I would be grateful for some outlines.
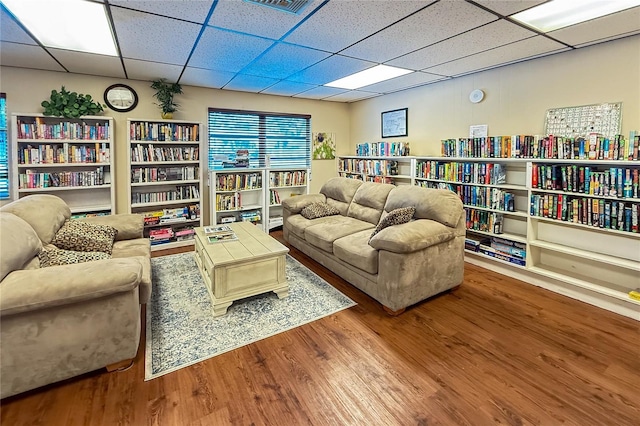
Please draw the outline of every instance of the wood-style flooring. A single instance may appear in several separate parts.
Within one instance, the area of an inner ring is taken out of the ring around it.
[[[640,425],[640,323],[632,320],[469,264],[465,266],[465,281],[460,287],[410,308],[397,318],[385,314],[381,305],[293,248],[290,254],[358,303],[355,307],[147,382],[144,381],[144,335],[133,368],[120,372],[97,371],[1,401],[1,425],[170,425],[193,426],[216,425],[530,425]],[[271,234],[282,241],[281,231]]]

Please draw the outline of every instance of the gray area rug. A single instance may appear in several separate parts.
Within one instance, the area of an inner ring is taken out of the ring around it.
[[[213,318],[211,299],[196,265],[193,252],[174,255],[152,258],[153,290],[151,300],[147,306],[145,368],[145,380],[152,379],[251,343],[302,325],[355,305],[354,302],[289,255],[286,260],[286,274],[290,289],[288,297],[280,299],[272,292],[236,301],[229,307],[226,315]]]

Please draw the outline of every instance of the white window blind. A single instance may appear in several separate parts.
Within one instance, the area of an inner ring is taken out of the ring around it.
[[[217,170],[229,167],[234,167],[238,150],[247,150],[249,154],[249,167],[296,168],[310,168],[311,143],[310,122],[310,116],[304,115],[213,109],[209,110],[208,130],[209,134],[209,147],[208,160],[210,169]]]
[[[9,186],[9,172],[8,155],[7,130],[6,96],[3,92],[0,95],[0,199],[7,199],[10,197]]]

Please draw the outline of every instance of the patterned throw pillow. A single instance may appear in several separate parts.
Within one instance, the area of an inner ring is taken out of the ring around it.
[[[112,258],[108,253],[94,251],[88,252],[82,252],[60,249],[56,247],[48,246],[42,248],[38,255],[41,268],[52,266],[87,262]]]
[[[371,235],[370,239],[383,229],[387,227],[400,224],[409,222],[413,217],[416,210],[415,207],[408,207],[398,208],[393,210],[379,222]]]
[[[303,208],[300,214],[307,219],[313,219],[327,216],[336,215],[340,214],[340,211],[335,207],[323,202],[315,202]]]
[[[100,225],[73,220],[68,220],[57,232],[51,244],[61,249],[77,251],[90,252],[98,251],[110,254],[112,253],[113,244],[117,234],[117,229],[106,225]]]

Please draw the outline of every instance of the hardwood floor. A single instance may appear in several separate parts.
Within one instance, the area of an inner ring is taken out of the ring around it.
[[[640,323],[635,321],[498,274],[467,264],[464,283],[454,290],[409,308],[397,318],[385,314],[381,305],[293,248],[292,255],[359,304],[355,307],[147,382],[144,381],[144,335],[133,368],[120,372],[98,371],[1,401],[1,425],[308,425],[487,425],[491,424],[590,425],[640,425]],[[281,231],[271,234],[282,240]]]

